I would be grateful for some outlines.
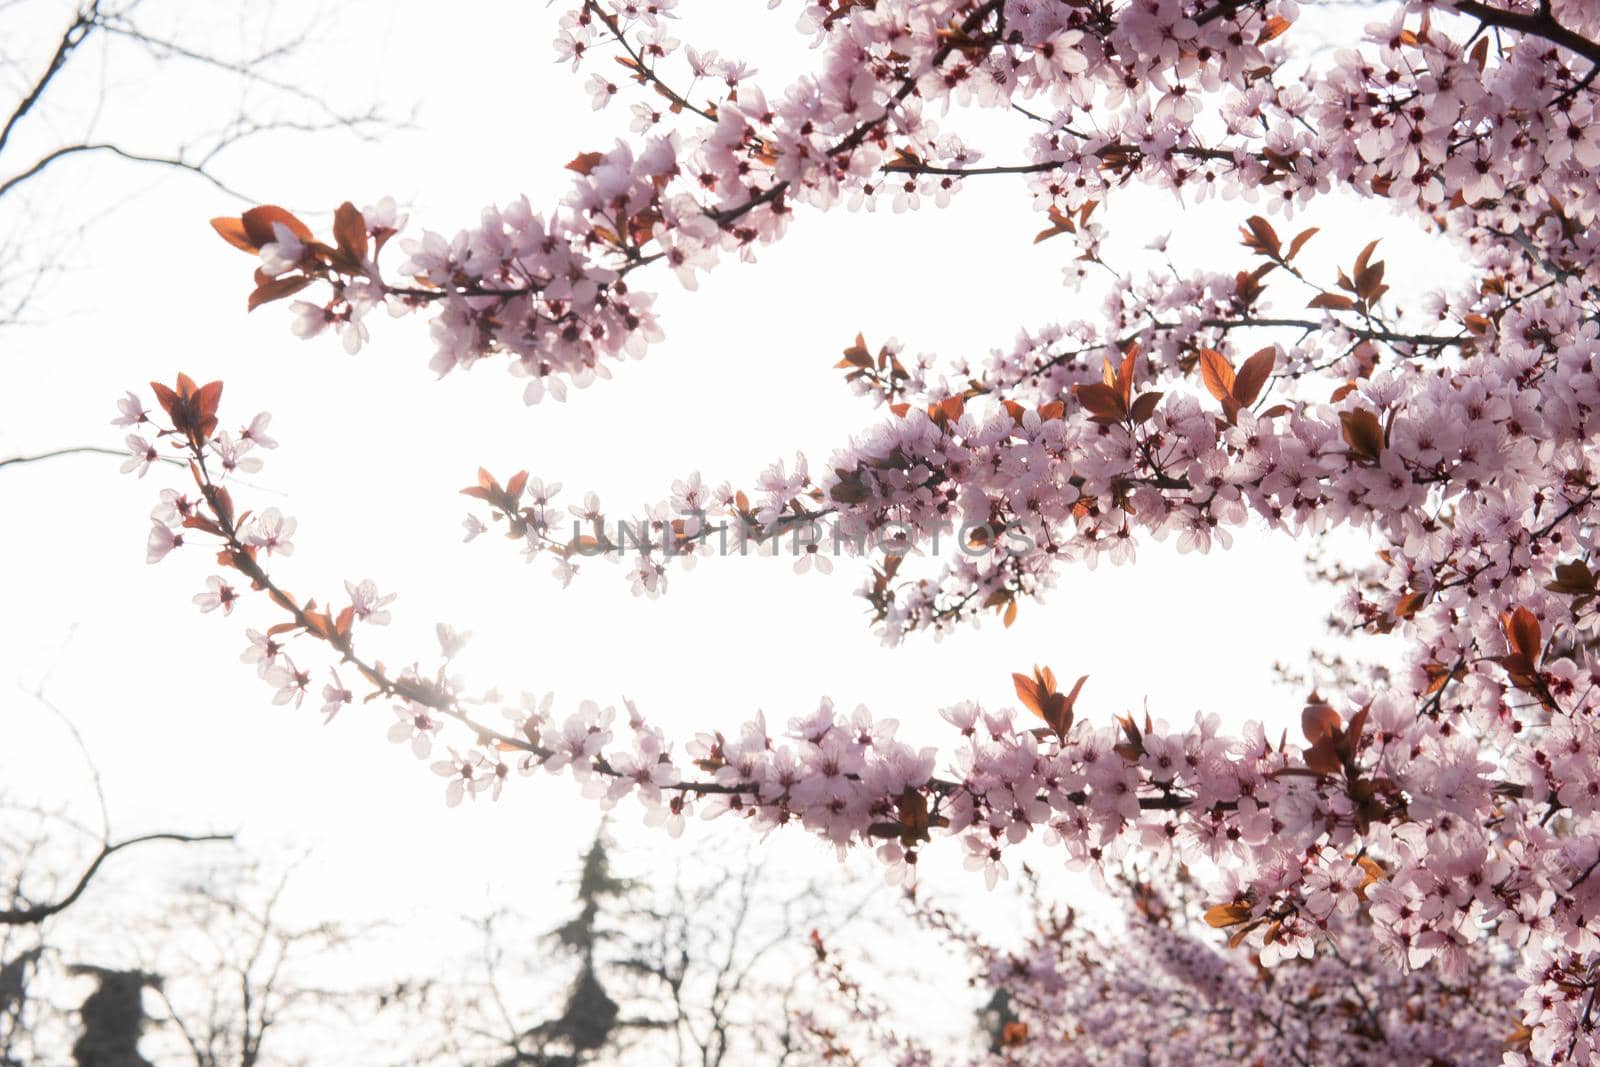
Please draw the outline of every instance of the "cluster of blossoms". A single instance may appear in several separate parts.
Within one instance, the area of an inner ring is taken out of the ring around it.
[[[1207,917],[1185,899],[1194,887],[1183,868],[1160,869],[1160,878],[1148,873],[1120,879],[1126,910],[1121,921],[1077,913],[1042,896],[1037,879],[1027,878],[1034,932],[1008,950],[975,935],[958,917],[920,900],[913,911],[920,924],[947,937],[974,964],[974,985],[995,992],[984,1013],[989,1055],[959,1060],[940,1054],[917,1036],[896,1031],[893,1012],[854,978],[838,950],[817,940],[818,969],[837,995],[831,1012],[807,1014],[803,1030],[816,1050],[831,1061],[858,1062],[871,1052],[907,1067],[961,1062],[974,1067],[1088,1067],[1100,1064],[1139,1064],[1162,1067],[1199,1063],[1295,1064],[1301,1067],[1381,1067],[1392,1064],[1494,1065],[1502,1062],[1504,1048],[1527,1051],[1530,1033],[1507,1027],[1503,1006],[1516,998],[1517,985],[1504,952],[1474,950],[1469,971],[1441,983],[1427,972],[1397,970],[1378,956],[1356,908],[1331,911],[1326,925],[1340,949],[1262,966],[1263,957],[1228,951],[1200,933]],[[1376,878],[1349,863],[1356,880],[1376,889]]]
[[[441,629],[442,667],[391,672],[357,654],[354,626],[382,614],[378,591],[352,582],[338,612],[276,587],[264,562],[288,550],[294,521],[271,510],[236,515],[225,479],[258,463],[265,422],[232,436],[216,428],[218,384],[157,389],[171,442],[191,460],[198,496],[164,495],[150,545],[155,559],[199,534],[219,542],[220,560],[289,615],[247,651],[283,702],[299,702],[313,684],[282,642],[320,640],[397,711],[390,738],[433,760],[434,737],[453,722],[472,740],[436,762],[451,800],[501,791],[515,774],[569,773],[604,806],[631,794],[669,831],[695,812],[805,828],[842,848],[869,845],[901,880],[934,834],[959,837],[970,867],[998,881],[1021,842],[1037,837],[1092,870],[1139,855],[1186,864],[1205,879],[1209,919],[1265,964],[1377,975],[1401,998],[1420,973],[1451,989],[1492,961],[1517,973],[1503,1031],[1521,1029],[1508,1063],[1600,1061],[1600,670],[1595,498],[1600,489],[1600,120],[1600,5],[1413,1],[1327,65],[1295,59],[1292,2],[925,0],[811,3],[801,25],[820,47],[818,71],[769,101],[742,64],[678,46],[667,33],[672,4],[587,0],[564,18],[558,48],[577,65],[610,51],[641,90],[634,141],[574,158],[574,191],[552,215],[522,202],[487,212],[477,230],[405,243],[404,285],[385,278],[377,258],[401,225],[390,207],[340,209],[328,244],[277,207],[215,222],[224,237],[261,258],[254,304],[325,286],[327,300],[296,304],[300,333],[337,326],[354,347],[369,309],[432,310],[438,372],[503,353],[534,400],[607,374],[604,358],[639,352],[659,331],[633,273],[663,260],[691,288],[698,271],[782,236],[798,207],[938,204],[975,175],[1021,174],[1048,225],[1039,237],[1070,241],[1084,264],[1106,266],[1095,208],[1133,181],[1191,199],[1229,195],[1265,205],[1241,229],[1249,260],[1238,270],[1119,272],[1099,317],[1033,329],[981,361],[948,362],[855,341],[839,361],[852,387],[887,410],[822,464],[773,465],[748,492],[687,478],[620,537],[595,498],[564,507],[552,483],[482,474],[468,492],[565,582],[586,555],[627,558],[636,592],[661,592],[671,559],[695,560],[731,527],[770,540],[825,521],[838,544],[875,562],[862,592],[888,641],[997,611],[1008,621],[1070,565],[1130,561],[1143,538],[1205,552],[1247,521],[1294,536],[1361,529],[1381,550],[1348,577],[1340,617],[1351,632],[1394,632],[1406,642],[1405,670],[1388,685],[1355,684],[1304,707],[1301,744],[1254,726],[1229,737],[1206,715],[1189,724],[1081,719],[1048,670],[1017,678],[1018,696],[1043,724],[966,704],[942,712],[961,740],[944,755],[898,741],[894,723],[829,705],[774,730],[764,720],[676,745],[638,713],[583,705],[564,715],[533,697],[497,716],[462,693],[446,669],[461,636]],[[1280,237],[1272,222],[1330,189],[1385,200],[1451,239],[1474,272],[1470,288],[1430,298],[1419,323],[1394,308],[1374,241],[1332,279],[1316,279],[1296,259],[1316,230]],[[995,166],[932,118],[965,106],[1016,110],[1037,125],[1025,160]],[[931,575],[901,565],[942,535],[964,549]],[[218,575],[196,601],[227,612],[239,591]],[[1396,1020],[1378,1021],[1395,1057],[1420,1040]],[[336,674],[322,693],[329,716],[354,698]],[[136,435],[128,467],[143,471],[161,451]],[[601,107],[626,92],[598,73],[590,84]],[[1471,1026],[1425,1007],[1426,1029]],[[1145,1062],[1131,1045],[1096,1062]],[[136,398],[123,402],[129,425],[149,420]]]

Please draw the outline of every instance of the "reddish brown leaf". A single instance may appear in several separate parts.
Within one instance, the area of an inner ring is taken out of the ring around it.
[[[1265,921],[1264,919],[1257,919],[1240,927],[1228,938],[1227,943],[1228,948],[1233,949],[1238,948],[1255,928]]]
[[[1325,703],[1311,702],[1306,705],[1302,712],[1302,730],[1308,742],[1315,744],[1338,734],[1342,720],[1336,711]]]
[[[1559,594],[1571,596],[1594,596],[1597,591],[1595,577],[1582,559],[1556,565],[1555,571],[1555,581],[1546,584],[1545,589]]]
[[[1362,707],[1352,718],[1344,733],[1348,751],[1353,755],[1363,733],[1371,708],[1370,701]]]
[[[1368,269],[1370,258],[1380,240],[1381,239],[1374,239],[1366,245],[1356,259],[1354,270],[1358,275]]]
[[[1486,66],[1489,42],[1488,36],[1482,36],[1469,54],[1469,59],[1477,68],[1481,75]]]
[[[1422,592],[1412,592],[1402,597],[1398,602],[1394,610],[1394,616],[1398,619],[1411,619],[1427,601],[1427,594]]]
[[[151,380],[150,385],[158,403],[169,417],[173,417],[175,406],[179,404],[179,397],[175,391],[160,383]]]
[[[314,279],[304,274],[292,274],[265,281],[256,287],[249,296],[247,303],[247,311],[252,311],[265,304],[293,295],[306,287]]]
[[[1069,216],[1062,214],[1058,208],[1053,206],[1049,208],[1048,215],[1052,223],[1051,227],[1038,233],[1032,242],[1036,244],[1064,233],[1075,232],[1076,227],[1073,221]]]
[[[1280,258],[1280,241],[1272,226],[1263,216],[1251,216],[1241,230],[1244,245],[1261,254],[1274,259]]]
[[[290,212],[274,205],[263,205],[246,211],[240,219],[248,239],[258,251],[261,246],[277,241],[275,226],[281,224],[301,241],[310,241],[313,235],[308,227]]]
[[[1272,372],[1275,362],[1275,348],[1269,347],[1257,352],[1239,368],[1231,391],[1234,397],[1241,406],[1248,406],[1254,403]]]
[[[209,437],[215,429],[217,422],[217,411],[223,389],[223,382],[219,380],[205,384],[194,395],[194,406],[202,437]]]
[[[828,497],[838,503],[849,504],[862,503],[872,495],[857,474],[852,474],[843,477],[828,490]]]
[[[1012,677],[1017,694],[1027,708],[1044,720],[1059,737],[1065,737],[1073,722],[1075,702],[1088,676],[1080,676],[1070,693],[1062,694],[1056,690],[1054,673],[1048,668],[1035,667],[1033,677],[1014,673]],[[1015,606],[1015,599],[1009,602]]]
[[[1502,622],[1508,643],[1514,652],[1526,660],[1533,668],[1537,668],[1543,647],[1540,625],[1536,616],[1525,607],[1519,607],[1502,617]]]
[[[1153,416],[1163,395],[1161,392],[1146,392],[1135,399],[1130,409],[1130,416],[1135,423],[1145,422]]]
[[[222,383],[216,380],[200,388],[185,374],[179,373],[175,388],[169,388],[157,382],[150,383],[159,403],[171,420],[175,431],[186,436],[193,445],[198,445],[211,436],[217,426],[216,409],[222,390]]]
[[[862,335],[858,333],[852,346],[843,351],[843,358],[837,366],[843,367],[851,366],[869,369],[873,366],[872,358]]]
[[[1268,18],[1261,31],[1256,42],[1258,46],[1265,44],[1286,32],[1292,25],[1291,20],[1275,15]]]
[[[1220,353],[1212,349],[1206,348],[1199,351],[1199,362],[1203,382],[1210,393],[1219,401],[1225,401],[1233,397],[1233,388],[1236,380],[1234,368]]]
[[[1372,884],[1385,880],[1387,876],[1387,872],[1380,863],[1365,855],[1356,858],[1356,863],[1364,873],[1362,884],[1358,885],[1357,894],[1364,901],[1366,889]]]
[[[1343,429],[1343,437],[1353,453],[1374,462],[1380,457],[1384,446],[1384,435],[1376,415],[1369,411],[1363,409],[1352,411],[1343,411],[1339,413]]]
[[[202,515],[190,515],[184,519],[181,525],[185,528],[198,529],[210,534],[220,537],[225,536],[220,527],[211,519]]]
[[[1119,422],[1129,413],[1123,405],[1121,393],[1110,386],[1098,383],[1089,383],[1075,386],[1073,392],[1082,406],[1095,421],[1108,422]]]
[[[1205,912],[1204,917],[1207,924],[1215,928],[1222,928],[1246,922],[1250,919],[1254,906],[1245,900],[1212,906]]]
[[[1312,770],[1324,775],[1337,775],[1343,770],[1343,763],[1331,739],[1325,739],[1308,747],[1303,754],[1305,765]]]
[[[336,210],[334,224],[334,235],[340,252],[357,264],[364,260],[368,254],[369,240],[364,215],[351,203],[346,201]]]
[[[1285,256],[1285,260],[1292,260],[1314,234],[1320,231],[1318,227],[1310,227],[1300,233],[1293,239]]]
[[[1355,307],[1355,302],[1350,298],[1336,293],[1322,293],[1313,298],[1308,304],[1308,308],[1318,308],[1334,310],[1349,310]]]
[[[1130,408],[1132,400],[1132,391],[1140,349],[1137,342],[1129,345],[1116,376],[1116,385],[1120,393],[1125,408]]]
[[[225,240],[235,247],[252,254],[259,253],[259,247],[252,242],[245,228],[242,218],[236,217],[217,217],[210,220],[211,227]]]
[[[1388,288],[1380,284],[1385,270],[1385,264],[1380,261],[1363,267],[1357,273],[1354,280],[1355,291],[1361,300],[1370,304],[1380,298]]]

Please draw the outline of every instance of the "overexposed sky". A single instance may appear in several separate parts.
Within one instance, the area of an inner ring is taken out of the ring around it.
[[[1099,719],[1142,707],[1175,721],[1202,709],[1293,728],[1302,696],[1273,685],[1272,662],[1297,661],[1322,635],[1330,591],[1305,585],[1302,545],[1241,530],[1232,551],[1180,558],[1170,545],[1142,545],[1137,567],[1070,572],[1044,605],[1024,604],[1018,621],[883,649],[853,592],[866,564],[842,559],[831,576],[791,574],[789,560],[705,559],[656,602],[633,598],[619,569],[592,560],[569,590],[493,535],[461,545],[465,487],[480,464],[503,476],[522,468],[630,513],[691,471],[748,485],[768,462],[803,449],[815,463],[878,416],[832,366],[856,332],[953,358],[1009,345],[1018,330],[1097,313],[1101,290],[1064,287],[1067,242],[1029,243],[1041,225],[1019,180],[976,179],[944,211],[798,214],[791,235],[750,265],[728,261],[688,294],[669,273],[648,274],[668,340],[566,403],[528,407],[498,360],[435,382],[424,322],[372,317],[373,341],[352,358],[331,338],[297,342],[281,304],[245,315],[251,261],[216,238],[206,219],[246,207],[195,178],[95,158],[63,163],[29,200],[0,203],[0,230],[95,219],[35,313],[43,324],[0,332],[0,457],[76,444],[121,445],[111,420],[119,393],[176,375],[225,380],[224,424],[270,410],[280,447],[236,499],[298,517],[297,552],[274,573],[299,595],[337,598],[347,577],[399,593],[392,627],[369,632],[367,649],[389,663],[432,660],[439,620],[476,634],[457,664],[476,687],[556,692],[560,706],[630,697],[678,737],[736,726],[759,708],[775,723],[811,710],[821,695],[900,719],[904,734],[931,744],[951,739],[936,709],[960,699],[1014,703],[1009,673],[1041,663],[1068,677],[1090,674],[1079,712]],[[517,780],[502,801],[444,808],[442,782],[383,735],[392,717],[382,705],[352,708],[326,729],[314,707],[280,709],[240,656],[246,627],[278,621],[262,602],[248,602],[229,618],[201,615],[189,601],[215,569],[196,551],[144,564],[149,509],[172,474],[122,477],[109,457],[78,457],[0,470],[0,688],[0,777],[11,797],[85,801],[86,778],[64,730],[24,695],[42,681],[98,759],[119,835],[154,829],[237,829],[252,848],[313,850],[298,880],[305,909],[356,915],[472,911],[486,898],[549,902],[553,880],[592,832],[598,812],[568,781]],[[392,194],[410,205],[412,233],[470,225],[481,206],[527,193],[536,208],[554,207],[569,183],[561,164],[625,131],[627,108],[594,114],[581,80],[550,60],[558,5],[370,1],[340,5],[296,72],[299,85],[347,104],[376,98],[401,115],[416,107],[415,127],[365,144],[336,133],[248,143],[218,160],[217,173],[248,194],[311,214]],[[1255,208],[1226,201],[1180,211],[1168,200],[1132,189],[1106,212],[1117,256],[1170,229],[1179,266],[1245,266],[1235,229]],[[769,96],[807,59],[791,7],[689,3],[682,38],[756,59]],[[1302,258],[1324,271],[1384,232],[1395,287],[1435,282],[1442,271],[1382,213],[1341,200],[1295,219],[1324,229]],[[122,79],[101,112],[105,135],[137,142],[203,105],[177,70]],[[935,846],[926,871],[935,891],[971,892],[954,846]],[[694,843],[642,835],[667,868]],[[161,857],[127,855],[109,875],[146,877]],[[798,862],[832,863],[828,850],[801,840],[786,847]],[[275,4],[276,18],[293,25],[318,10],[297,0]],[[27,28],[43,42],[59,31],[55,16]],[[216,18],[205,4],[148,5]],[[40,137],[71,132],[65,112]],[[623,804],[617,824],[636,824],[639,809]]]

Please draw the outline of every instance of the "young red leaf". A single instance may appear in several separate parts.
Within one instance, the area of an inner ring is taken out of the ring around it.
[[[1248,921],[1253,911],[1253,905],[1245,900],[1212,906],[1203,914],[1207,924],[1215,928],[1222,928]]]
[[[1292,260],[1310,238],[1319,231],[1319,227],[1310,227],[1300,233],[1293,239],[1285,256],[1285,260]]]
[[[1370,258],[1381,239],[1374,239],[1366,245],[1362,251],[1358,256],[1355,263],[1354,272],[1358,275],[1367,270]]]
[[[1242,407],[1254,403],[1272,372],[1275,362],[1276,351],[1272,346],[1259,351],[1249,358],[1238,370],[1232,390],[1233,396]]]
[[[1153,416],[1163,395],[1161,392],[1146,392],[1135,399],[1130,409],[1130,417],[1136,423],[1143,423]]]
[[[336,210],[334,224],[334,234],[339,250],[357,265],[366,258],[368,253],[368,235],[364,215],[347,200]]]
[[[1306,767],[1323,775],[1338,775],[1343,769],[1343,763],[1337,751],[1336,742],[1328,737],[1308,747],[1303,754]]]
[[[247,301],[247,311],[252,311],[265,304],[293,295],[308,286],[313,279],[306,274],[291,274],[262,282],[252,292]]]
[[[274,205],[263,205],[246,211],[241,218],[245,233],[257,251],[261,246],[278,241],[275,225],[282,225],[301,241],[310,241],[313,235],[309,228],[290,212]]]
[[[1555,581],[1546,584],[1545,588],[1550,591],[1569,596],[1594,596],[1597,592],[1595,577],[1584,561],[1580,559],[1556,565],[1555,571]]]
[[[1246,220],[1246,227],[1240,230],[1244,245],[1261,254],[1275,259],[1279,257],[1280,241],[1273,228],[1267,220],[1260,216],[1253,216]]]
[[[1524,658],[1532,668],[1537,668],[1543,647],[1540,625],[1536,616],[1525,607],[1519,607],[1503,616],[1502,622],[1508,643],[1514,652]]]
[[[1381,455],[1384,445],[1384,435],[1376,415],[1363,409],[1354,411],[1342,411],[1339,415],[1343,429],[1343,437],[1353,453],[1365,459],[1376,462]]]
[[[1302,712],[1302,724],[1303,732],[1308,742],[1315,744],[1325,739],[1336,736],[1341,725],[1341,718],[1333,708],[1317,700],[1307,704]]]
[[[1273,15],[1267,19],[1257,39],[1257,45],[1263,45],[1283,34],[1292,26],[1292,22],[1288,19],[1278,15]]]
[[[233,246],[253,255],[259,253],[259,246],[253,242],[245,228],[242,218],[236,217],[217,217],[210,220],[210,224],[217,233]]]
[[[1129,413],[1123,404],[1121,393],[1112,387],[1098,383],[1076,385],[1072,390],[1084,409],[1088,411],[1092,419],[1101,422],[1119,422]]]
[[[1210,393],[1219,401],[1225,401],[1233,397],[1235,378],[1234,368],[1220,353],[1212,349],[1206,348],[1199,351],[1199,361],[1203,382]]]
[[[1411,592],[1401,597],[1394,610],[1395,619],[1411,619],[1424,606],[1427,600],[1427,594],[1422,592]]]
[[[1122,397],[1124,407],[1130,407],[1132,402],[1132,391],[1137,368],[1137,360],[1140,353],[1139,345],[1135,341],[1127,347],[1124,357],[1118,369],[1116,385]]]

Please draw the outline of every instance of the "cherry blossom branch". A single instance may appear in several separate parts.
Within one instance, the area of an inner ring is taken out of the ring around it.
[[[715,113],[695,105],[689,101],[686,95],[675,90],[662,79],[642,53],[631,44],[615,16],[607,12],[597,0],[584,0],[582,11],[599,19],[608,29],[625,52],[630,62],[627,67],[654,88],[677,108],[689,111],[714,123],[718,118]]]
[[[1542,5],[1536,13],[1514,11],[1477,0],[1450,0],[1450,5],[1457,10],[1478,20],[1484,25],[1510,29],[1549,41],[1600,65],[1600,42],[1593,41],[1561,25],[1554,17],[1548,5]]]

